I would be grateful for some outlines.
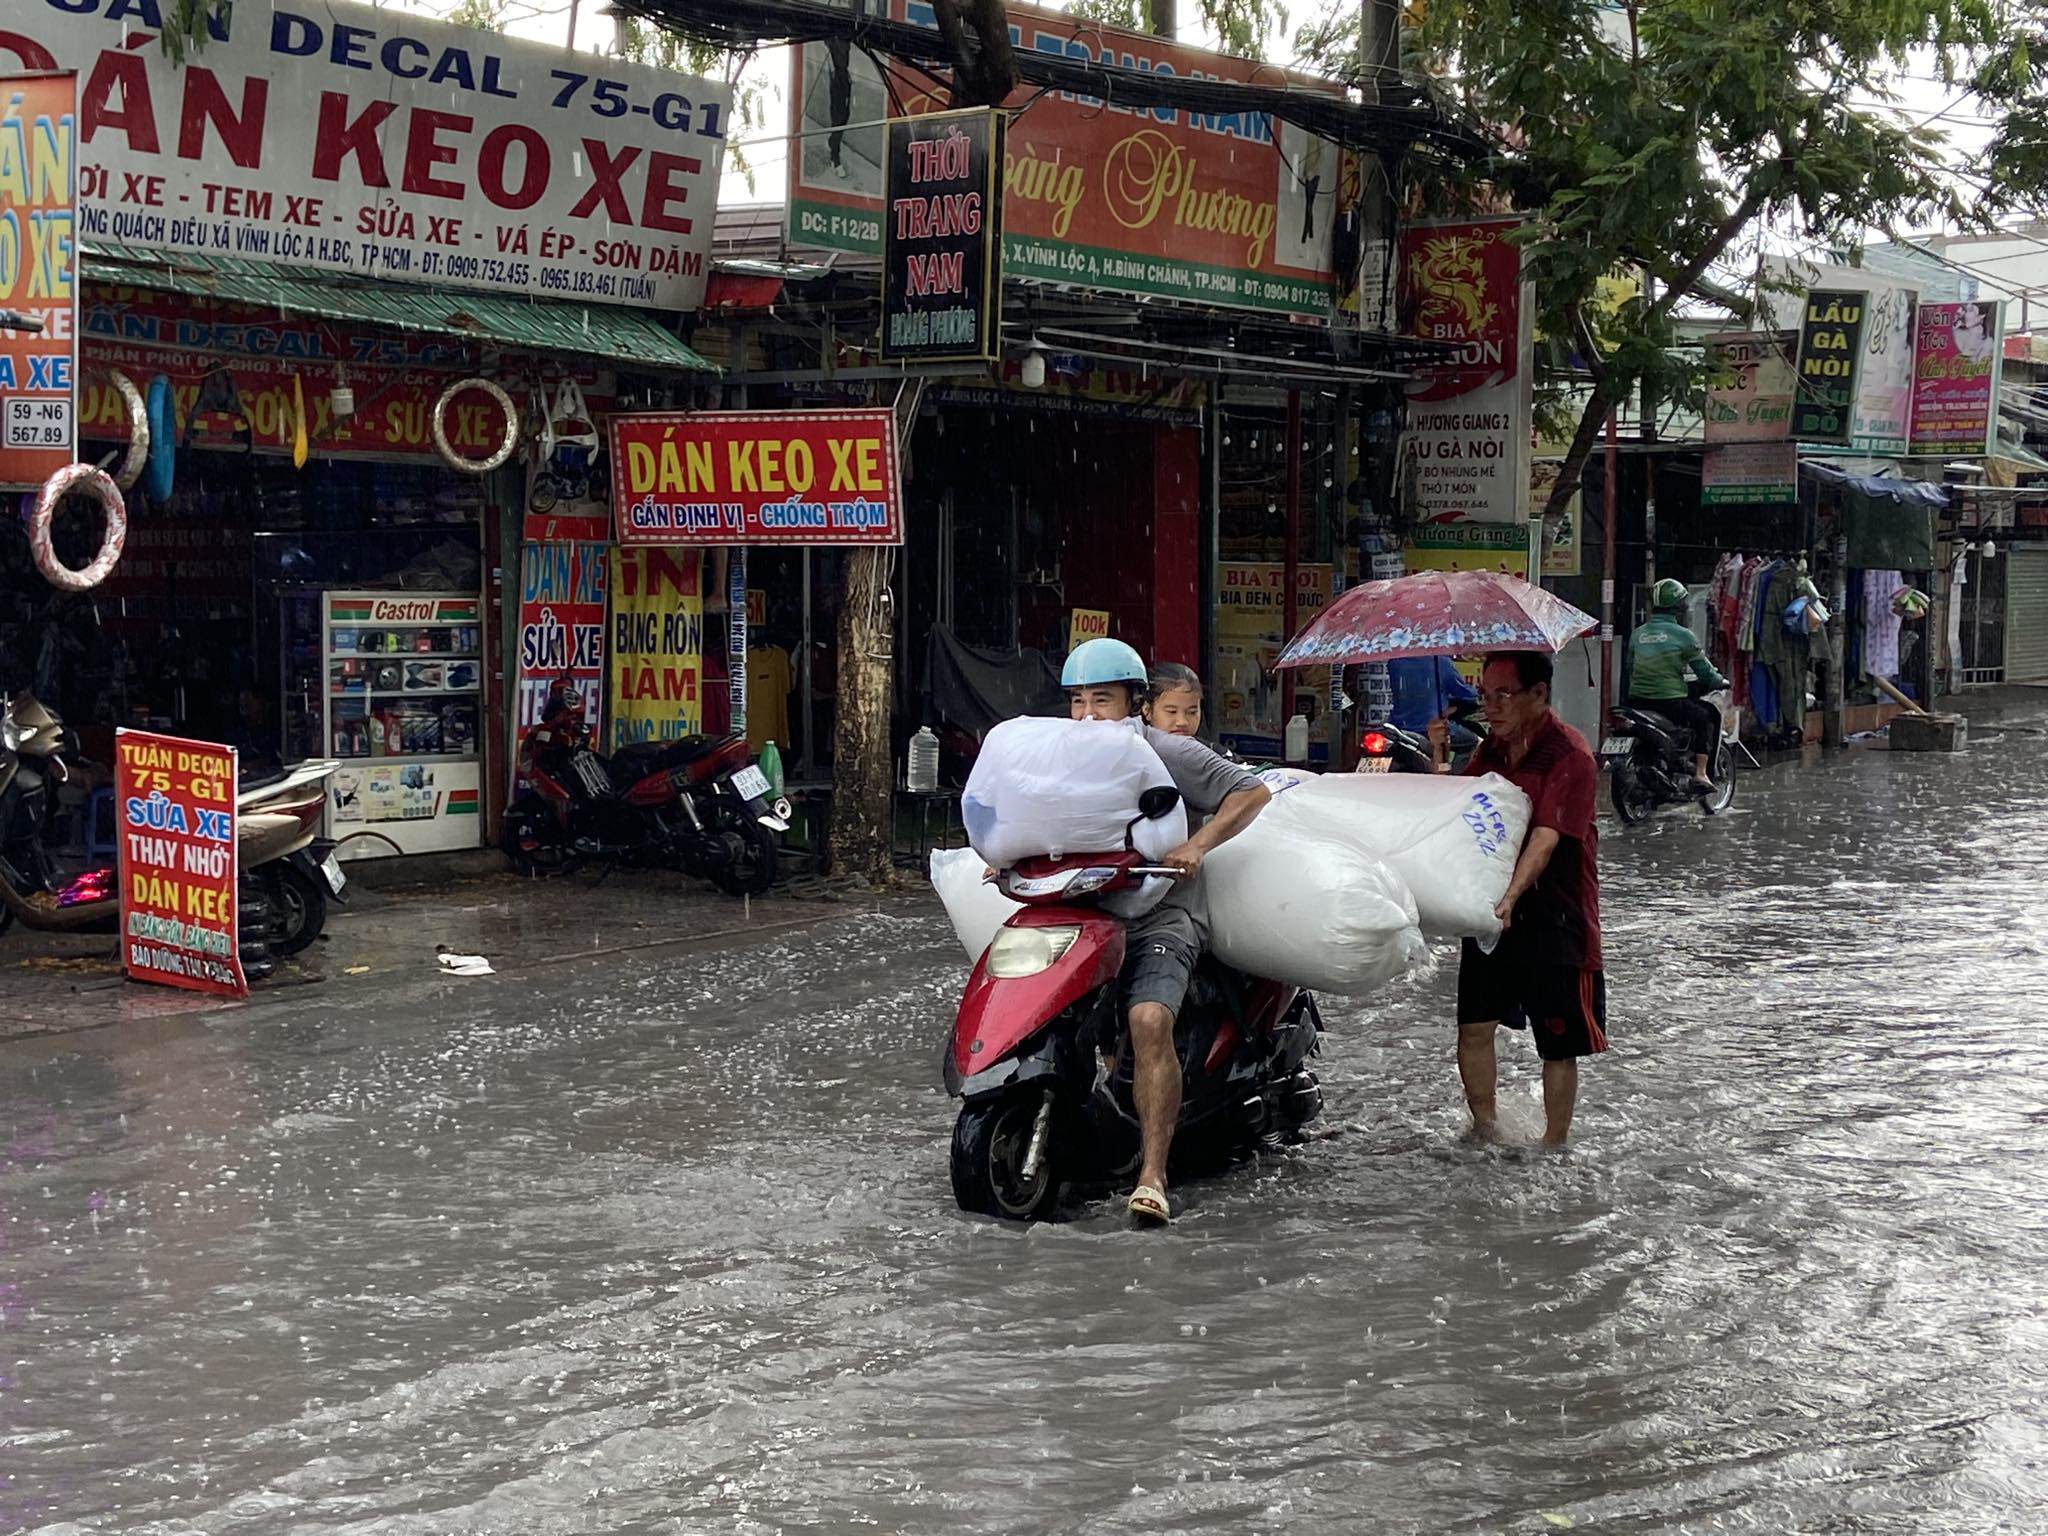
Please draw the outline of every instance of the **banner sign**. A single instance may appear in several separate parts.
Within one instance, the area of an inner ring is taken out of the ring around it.
[[[608,712],[611,751],[635,742],[675,740],[701,732],[702,599],[699,587],[699,553],[658,549],[614,549],[612,553],[611,687]]]
[[[79,71],[79,227],[86,237],[140,246],[305,265],[349,273],[671,310],[695,310],[702,299],[732,94],[728,85],[341,0],[243,0],[209,20],[207,41],[179,62],[158,46],[159,0],[13,5],[0,21],[0,66]]]
[[[1796,504],[1798,497],[1798,445],[1790,441],[1778,442],[1738,442],[1709,446],[1703,454],[1701,505],[1761,505]]]
[[[0,79],[0,309],[41,319],[40,331],[0,328],[0,485],[40,486],[53,472],[74,460],[77,297],[74,207],[77,77],[61,73]]]
[[[981,361],[996,354],[1001,311],[1001,151],[1004,117],[994,109],[977,109],[892,121],[886,127],[881,357],[886,361]]]
[[[1910,451],[1914,454],[1979,455],[1991,452],[1995,444],[1996,402],[2002,352],[2003,305],[1996,302],[1924,304],[1920,307],[1916,340]]]
[[[1706,339],[1706,408],[1704,414],[1704,436],[1707,443],[1782,441],[1789,436],[1798,376],[1793,356],[1797,341],[1796,333],[1751,332],[1717,334]]]
[[[1847,445],[1850,441],[1862,345],[1866,295],[1859,291],[1814,289],[1807,293],[1798,351],[1798,394],[1793,413],[1792,435],[1801,441]]]
[[[1851,423],[1850,449],[1857,452],[1887,456],[1905,455],[1909,448],[1917,297],[1913,289],[1870,281],[1864,299],[1863,342]]]
[[[1262,112],[1207,114],[1172,108],[1137,107],[1024,87],[1012,97],[1003,164],[1002,272],[1009,277],[1322,319],[1333,311],[1332,251],[1341,169],[1337,146]],[[793,48],[790,243],[873,255],[881,250],[885,190],[883,133],[872,125],[887,116],[918,116],[945,106],[941,87],[882,81],[868,54],[841,40]],[[1006,7],[1015,48],[1202,79],[1247,82],[1341,95],[1338,83],[1015,2]],[[871,13],[928,27],[937,24],[929,0],[871,0]]]
[[[514,750],[512,756],[516,777],[519,752],[528,733],[539,721],[554,683],[566,674],[577,686],[593,740],[598,740],[605,673],[607,543],[565,542],[528,542],[522,547]]]
[[[246,997],[248,990],[239,955],[238,852],[236,841],[237,752],[230,747],[123,728],[115,732],[115,799],[119,831],[117,867],[124,966],[130,979],[204,992]]]
[[[1285,628],[1286,567],[1281,562],[1221,562],[1218,566],[1218,606],[1215,622],[1215,641],[1218,658],[1218,734],[1241,741],[1279,743],[1282,738],[1282,678],[1273,665],[1289,637]],[[1299,564],[1296,573],[1296,633],[1305,628],[1327,608],[1334,596],[1334,567],[1328,564]],[[1327,669],[1308,667],[1297,672],[1297,704],[1305,710],[1328,696]],[[1311,721],[1311,742],[1327,743],[1327,720],[1320,712]]]
[[[1523,517],[1529,482],[1532,363],[1531,306],[1524,302],[1520,248],[1510,240],[1518,219],[1404,225],[1399,242],[1401,315],[1405,335],[1450,347],[1448,354],[1417,367],[1408,390],[1408,426],[1403,440],[1404,476],[1413,472],[1407,495],[1416,525],[1440,521],[1518,523]]]
[[[1581,574],[1580,537],[1582,522],[1582,493],[1575,488],[1556,517],[1546,517],[1545,512],[1556,484],[1563,471],[1563,460],[1547,458],[1532,460],[1528,522],[1541,525],[1541,548],[1540,571],[1543,577],[1567,576],[1576,577]]]
[[[747,732],[748,682],[747,658],[749,621],[747,606],[747,557],[744,547],[732,549],[727,558],[727,647],[729,731],[743,735]]]
[[[897,545],[904,539],[893,410],[886,408],[629,414],[611,418],[611,459],[618,542],[625,546],[778,544],[787,545]]]

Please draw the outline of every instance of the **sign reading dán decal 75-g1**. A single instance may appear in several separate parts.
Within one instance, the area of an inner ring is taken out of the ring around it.
[[[157,39],[173,0],[9,0],[0,6],[0,70],[76,69],[79,77],[78,224],[86,239],[420,281],[668,309],[695,309],[701,302],[732,92],[723,84],[423,18],[404,8],[319,0],[239,0],[209,17],[204,45],[173,61]]]
[[[881,354],[885,360],[979,360],[994,356],[1000,313],[1000,266],[1002,114],[989,108],[890,121],[886,131]]]
[[[746,411],[615,415],[611,420],[614,504],[620,545],[895,545],[903,541],[894,413],[886,408],[767,412]]]

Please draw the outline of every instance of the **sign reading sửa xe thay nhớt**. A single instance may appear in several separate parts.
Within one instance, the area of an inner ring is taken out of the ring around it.
[[[1000,266],[1002,113],[992,108],[896,120],[887,124],[881,356],[886,360],[941,361],[984,360],[995,355],[1000,317]]]

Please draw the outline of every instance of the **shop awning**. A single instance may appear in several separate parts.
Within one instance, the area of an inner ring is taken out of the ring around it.
[[[648,311],[352,277],[291,264],[143,248],[95,240],[83,249],[83,280],[219,299],[302,315],[461,338],[511,347],[576,354],[639,367],[681,372],[717,373],[717,367],[672,335]]]

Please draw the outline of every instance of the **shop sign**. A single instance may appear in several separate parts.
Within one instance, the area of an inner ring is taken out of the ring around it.
[[[1547,517],[1544,513],[1563,468],[1562,459],[1540,459],[1532,461],[1528,521],[1542,525],[1541,575],[1545,577],[1575,577],[1581,574],[1582,493],[1575,488],[1559,514]]]
[[[339,327],[329,320],[159,290],[93,281],[84,296],[81,325],[97,356],[103,347],[119,345],[254,359],[274,364],[301,364],[310,377],[333,377],[333,365],[344,365],[352,372],[359,365],[415,366],[465,370],[475,343],[428,333]]]
[[[1860,291],[1815,289],[1807,292],[1798,355],[1799,394],[1794,407],[1792,435],[1801,441],[1847,445],[1850,441],[1861,353],[1866,295]]]
[[[1706,408],[1704,414],[1704,439],[1709,443],[1784,441],[1789,435],[1798,377],[1793,359],[1796,333],[1749,332],[1719,334],[1706,338]]]
[[[1198,425],[1208,393],[1204,382],[1184,376],[1093,366],[1069,370],[1049,368],[1044,385],[1028,389],[1022,382],[1020,363],[1005,359],[992,364],[993,383],[949,382],[936,390],[939,401],[1009,411],[1021,408],[1067,414],[1162,424]]]
[[[1285,603],[1286,585],[1285,565],[1279,562],[1223,562],[1218,565],[1218,610],[1214,626],[1219,671],[1217,733],[1241,740],[1279,742],[1282,679],[1273,666],[1287,640]],[[1300,564],[1296,572],[1296,632],[1308,626],[1333,601],[1334,567],[1327,564]],[[1309,667],[1297,672],[1297,701],[1327,697],[1329,669]],[[1325,719],[1311,721],[1311,741],[1328,742]]]
[[[1172,108],[1133,107],[1023,87],[1011,99],[1003,166],[1002,270],[1006,276],[1322,319],[1333,311],[1332,253],[1341,168],[1336,146],[1262,112],[1207,114]],[[868,55],[841,41],[793,48],[790,244],[871,254],[882,250],[884,134],[869,124],[885,116],[918,116],[944,106],[938,85],[922,92],[893,79],[885,86]],[[1257,83],[1341,95],[1341,84],[1036,7],[1013,3],[1005,8],[1016,48],[1202,79]],[[874,0],[871,9],[899,21],[936,26],[929,0]]]
[[[886,127],[881,357],[886,361],[982,361],[996,354],[1001,311],[1002,113],[991,108],[893,120]]]
[[[80,438],[100,442],[126,441],[129,431],[126,409],[104,369],[121,368],[141,387],[158,372],[171,379],[182,444],[197,447],[248,447],[257,452],[290,454],[301,400],[310,450],[314,456],[438,457],[431,435],[432,407],[454,375],[397,367],[351,367],[347,374],[357,402],[354,414],[339,418],[330,409],[331,369],[308,370],[283,363],[237,362],[230,371],[243,413],[210,412],[191,419],[203,377],[220,368],[222,359],[199,353],[98,345],[92,349],[96,368],[80,388]],[[444,416],[451,446],[468,457],[483,458],[503,440],[503,414],[487,395],[474,390],[452,402]]]
[[[1730,443],[1706,447],[1703,457],[1701,504],[1706,505],[1773,505],[1797,503],[1798,444],[1789,442]]]
[[[528,542],[522,549],[518,648],[517,708],[513,757],[515,768],[527,734],[539,723],[554,683],[565,675],[576,685],[581,698],[584,720],[597,740],[605,678],[606,581],[609,546],[605,542]]]
[[[1405,334],[1449,348],[1448,353],[1416,369],[1408,391],[1408,415],[1403,452],[1410,473],[1410,509],[1415,522],[1521,522],[1527,497],[1532,377],[1530,310],[1521,276],[1521,251],[1510,239],[1520,220],[1490,219],[1404,227],[1399,241],[1401,314]]]
[[[78,82],[73,74],[0,77],[0,310],[41,319],[41,331],[0,329],[0,485],[37,486],[74,458],[77,315],[76,248],[73,199]]]
[[[1864,336],[1851,425],[1850,449],[1856,452],[1889,456],[1903,455],[1909,450],[1917,297],[1914,289],[1871,281],[1864,302]]]
[[[618,542],[627,546],[786,544],[790,545],[896,545],[903,541],[894,416],[889,408],[769,412],[746,411],[617,415],[611,419],[611,457]]]
[[[1910,450],[1913,454],[1980,455],[1992,452],[1995,445],[1996,400],[2002,352],[2003,305],[1996,302],[1922,304],[1919,311],[1916,342]]]
[[[675,740],[702,732],[701,684],[703,605],[699,584],[700,555],[696,551],[615,548],[612,552],[611,683],[608,711],[611,750],[638,742]]]
[[[203,992],[242,996],[248,991],[238,950],[237,752],[225,746],[122,728],[115,733],[115,803],[117,811],[121,933],[125,971],[131,979]]]
[[[1444,522],[1413,530],[1402,553],[1406,571],[1488,571],[1525,578],[1528,570],[1528,532],[1526,523]]]
[[[480,604],[475,598],[337,597],[329,599],[330,624],[440,624],[478,621]]]
[[[31,69],[74,68],[80,73],[79,225],[83,236],[140,246],[308,266],[363,275],[673,310],[697,308],[702,298],[732,94],[727,85],[341,0],[242,0],[209,19],[206,44],[177,61],[158,44],[159,0],[98,5],[70,1],[12,8],[0,25],[0,55]]]
[[[1077,608],[1071,610],[1068,646],[1069,652],[1089,640],[1109,637],[1111,616],[1109,611]]]

